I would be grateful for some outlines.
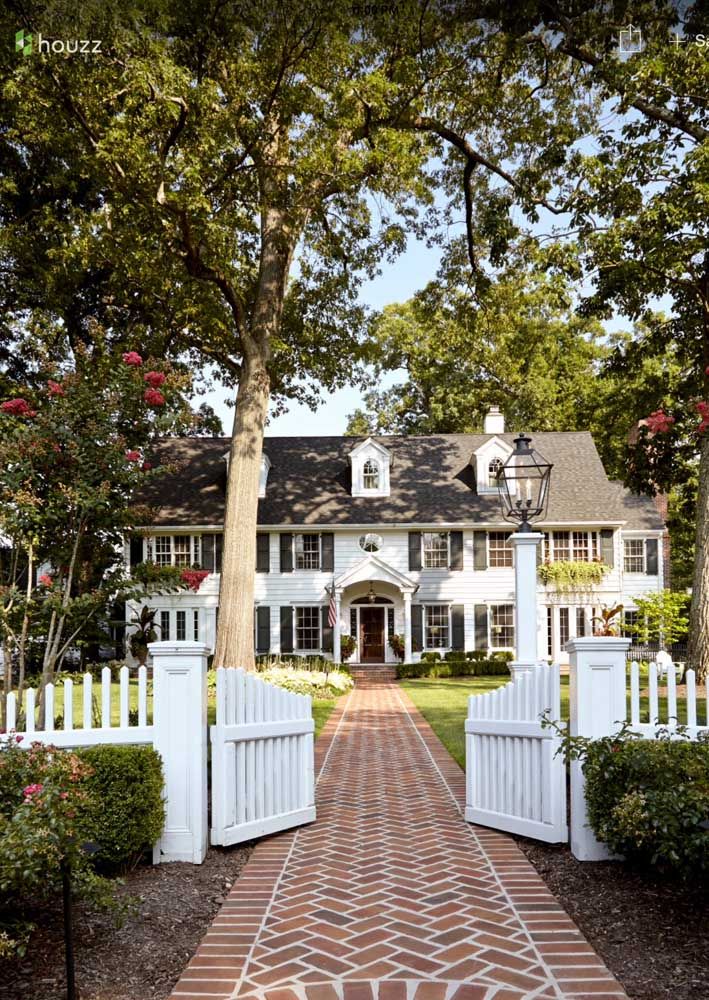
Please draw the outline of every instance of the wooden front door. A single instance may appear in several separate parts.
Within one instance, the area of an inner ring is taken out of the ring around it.
[[[385,645],[384,636],[385,608],[361,607],[360,612],[360,658],[362,662],[384,662]]]

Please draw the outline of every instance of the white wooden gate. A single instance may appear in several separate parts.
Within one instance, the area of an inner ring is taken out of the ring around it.
[[[470,697],[466,724],[466,820],[521,835],[553,843],[568,841],[566,806],[566,766],[561,754],[556,755],[561,741],[552,729],[542,727],[540,719],[545,712],[556,722],[560,717],[560,682],[558,665],[541,665],[504,686],[485,694]]]
[[[217,707],[216,724],[210,727],[212,774],[211,844],[216,845],[231,845],[315,820],[314,789],[314,726],[310,697],[291,693],[267,683],[245,670],[218,668],[217,673]]]

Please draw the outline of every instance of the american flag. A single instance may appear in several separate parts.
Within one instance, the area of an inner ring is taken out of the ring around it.
[[[328,615],[328,623],[329,627],[334,628],[337,623],[337,611],[335,597],[335,593],[334,580],[333,585],[330,591],[330,595]]]

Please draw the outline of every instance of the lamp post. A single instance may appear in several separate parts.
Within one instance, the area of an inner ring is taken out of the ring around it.
[[[514,441],[515,449],[498,471],[497,478],[503,517],[507,520],[518,523],[517,531],[509,538],[514,550],[515,584],[515,659],[510,665],[512,676],[532,670],[538,661],[537,638],[537,547],[543,539],[542,533],[534,531],[530,523],[532,519],[546,514],[552,465],[531,446],[531,438],[521,433]]]

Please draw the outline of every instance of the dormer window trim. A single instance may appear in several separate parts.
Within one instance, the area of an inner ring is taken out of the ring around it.
[[[356,497],[385,497],[390,495],[390,476],[391,454],[387,448],[368,438],[350,452],[349,459],[351,464],[352,478],[351,496]]]
[[[493,466],[497,463],[503,464],[512,452],[513,448],[498,436],[493,436],[476,450],[473,454],[473,459],[475,463],[477,487],[478,495],[499,495],[499,487],[492,483],[491,476]]]

